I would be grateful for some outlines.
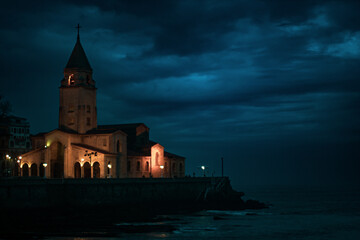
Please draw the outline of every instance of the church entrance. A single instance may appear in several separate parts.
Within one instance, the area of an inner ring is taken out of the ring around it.
[[[91,167],[89,163],[90,162],[86,162],[83,167],[84,169],[84,178],[91,178]]]
[[[63,178],[64,174],[64,146],[59,142],[55,142],[50,146],[51,158],[51,178]]]
[[[31,166],[31,176],[37,176],[37,166],[34,162]]]
[[[41,163],[39,167],[39,175],[40,177],[44,177],[45,175],[45,166],[44,168],[43,163]]]
[[[22,172],[23,172],[22,176],[27,177],[29,176],[29,169],[27,164],[25,164],[27,163],[23,164],[22,168]]]
[[[81,178],[81,167],[79,162],[76,162],[74,166],[74,178]]]
[[[97,162],[96,161],[93,165],[93,178],[100,178],[100,164]]]

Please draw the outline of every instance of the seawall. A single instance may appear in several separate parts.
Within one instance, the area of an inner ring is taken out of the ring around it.
[[[11,209],[12,208],[51,208],[62,207],[81,208],[99,206],[115,206],[119,208],[131,206],[156,205],[160,203],[165,203],[170,206],[173,204],[181,205],[193,204],[206,200],[208,193],[214,193],[227,194],[232,191],[229,179],[219,177],[205,178],[189,178],[169,179],[165,178],[123,179],[49,179],[33,178],[1,179],[0,186],[0,203],[3,208]]]

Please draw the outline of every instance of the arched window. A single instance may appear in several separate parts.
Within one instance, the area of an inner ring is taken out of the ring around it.
[[[140,171],[140,161],[137,161],[136,170],[136,171]]]
[[[93,165],[93,178],[100,178],[100,164],[97,162],[96,161]]]
[[[81,166],[79,162],[76,162],[74,165],[74,178],[81,178]]]
[[[150,162],[146,161],[145,171],[149,171],[149,163]]]
[[[31,176],[37,176],[37,166],[34,162],[31,166]]]
[[[23,172],[22,176],[27,177],[29,176],[29,169],[28,164],[24,163],[22,167],[22,172]]]
[[[86,164],[85,162],[83,166],[84,170],[84,178],[91,178],[91,167],[89,163],[90,162],[86,162]]]

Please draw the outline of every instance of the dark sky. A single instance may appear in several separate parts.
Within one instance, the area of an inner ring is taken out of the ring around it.
[[[64,68],[76,41],[76,23],[81,25],[81,41],[93,69],[97,87],[98,124],[109,124],[143,122],[151,128],[151,138],[165,146],[166,150],[185,156],[187,174],[199,173],[199,165],[207,165],[210,173],[220,174],[220,157],[225,158],[225,174],[230,176],[233,184],[360,184],[360,3],[355,1],[222,1],[85,1],[8,1],[0,7],[0,93],[13,104],[13,114],[27,118],[30,122],[32,134],[57,128],[59,88]]]

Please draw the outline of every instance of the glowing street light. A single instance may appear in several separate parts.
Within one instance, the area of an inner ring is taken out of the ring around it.
[[[201,167],[202,171],[203,169],[203,175],[205,178],[206,174],[205,176],[205,171],[206,167],[204,165],[202,166]]]
[[[46,171],[47,163],[43,163],[44,171],[44,178],[46,178]]]
[[[161,172],[161,178],[163,178],[163,172],[164,166],[162,165],[160,166]]]
[[[111,178],[111,170],[112,166],[110,162],[107,166],[108,168],[108,178]]]

